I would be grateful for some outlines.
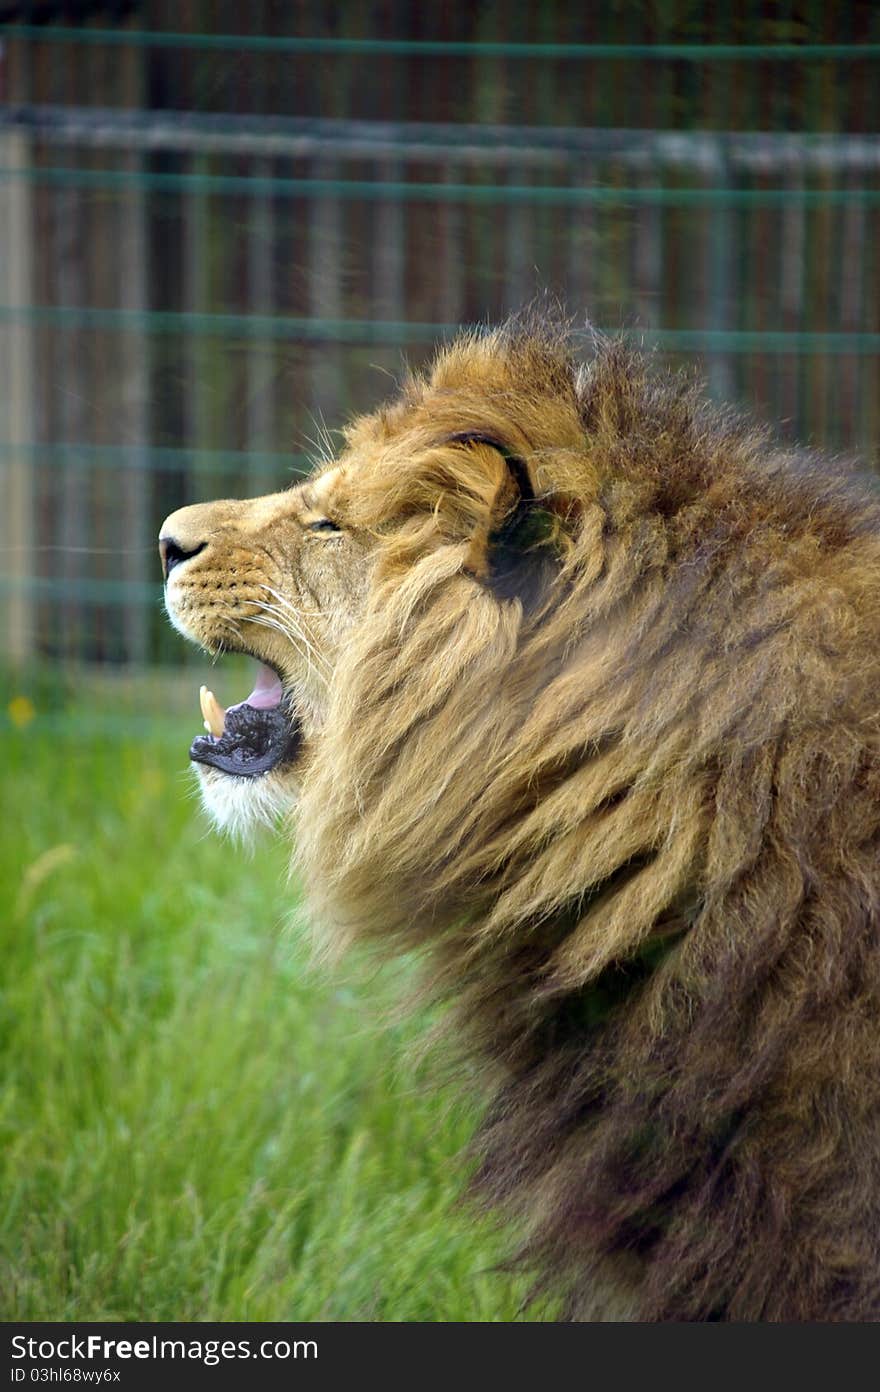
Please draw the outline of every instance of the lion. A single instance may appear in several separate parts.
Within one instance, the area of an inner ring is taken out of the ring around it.
[[[320,947],[372,943],[388,954],[417,949],[456,1040],[464,1040],[488,1096],[474,1146],[471,1194],[522,1232],[516,1254],[565,1320],[857,1321],[880,1318],[880,510],[869,484],[843,464],[778,444],[767,431],[707,401],[691,378],[663,374],[619,341],[596,336],[582,363],[566,327],[531,313],[491,330],[464,332],[376,412],[355,419],[309,479],[267,497],[186,507],[167,518],[160,537],[170,621],[209,653],[246,652],[260,663],[252,694],[227,710],[203,687],[204,732],[189,751],[216,824],[239,835],[280,818],[294,831],[295,861]]]

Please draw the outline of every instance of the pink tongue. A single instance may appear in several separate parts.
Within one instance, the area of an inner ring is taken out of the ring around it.
[[[252,692],[245,700],[237,705],[247,705],[259,709],[270,709],[276,707],[280,704],[283,695],[282,684],[276,673],[270,666],[260,663],[256,681]],[[228,707],[233,710],[238,707]]]

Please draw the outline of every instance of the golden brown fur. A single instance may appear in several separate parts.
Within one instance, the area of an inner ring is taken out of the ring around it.
[[[476,1143],[475,1193],[519,1218],[524,1258],[575,1318],[800,1320],[880,1318],[880,512],[837,465],[775,446],[766,435],[704,404],[686,382],[656,378],[617,344],[600,342],[584,368],[573,365],[565,332],[533,321],[457,341],[390,406],[351,425],[342,454],[303,492],[175,514],[176,526],[211,543],[181,580],[182,628],[210,648],[242,644],[279,668],[305,714],[304,754],[283,780],[295,797],[296,855],[318,931],[332,944],[368,939],[389,950],[425,948],[433,987],[453,1001],[456,1024],[481,1064],[492,1101]],[[258,599],[228,589],[231,553],[282,588],[305,640],[255,627]],[[302,524],[316,506],[343,529],[319,554]],[[317,650],[308,673],[301,641]]]

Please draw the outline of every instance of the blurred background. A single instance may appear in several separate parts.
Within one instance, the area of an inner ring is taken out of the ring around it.
[[[204,659],[172,632],[162,613],[155,536],[167,511],[202,499],[275,490],[306,469],[324,429],[389,394],[404,359],[417,363],[460,324],[493,321],[549,288],[577,320],[629,335],[666,362],[696,362],[714,396],[746,405],[785,435],[878,461],[880,402],[880,9],[874,0],[623,0],[578,7],[563,0],[455,3],[186,0],[0,0],[0,625],[8,980],[0,1016],[9,1065],[1,1119],[11,1168],[0,1262],[5,1317],[56,1318],[514,1318],[517,1287],[484,1277],[495,1238],[453,1215],[450,1159],[468,1132],[447,1102],[424,1101],[419,1063],[369,1023],[385,988],[311,981],[293,940],[281,935],[283,850],[264,848],[245,869],[205,832],[187,795],[186,760]]]
[[[272,490],[304,468],[318,432],[389,393],[404,356],[417,363],[455,325],[496,319],[548,286],[579,320],[629,332],[670,359],[697,360],[714,394],[746,403],[790,435],[876,457],[880,414],[880,13],[873,0],[663,1],[573,7],[562,0],[465,5],[195,0],[0,3],[4,22],[1,119],[0,408],[5,534],[0,589],[12,655],[117,664],[181,661],[181,645],[160,616],[153,536],[167,511],[197,499]]]

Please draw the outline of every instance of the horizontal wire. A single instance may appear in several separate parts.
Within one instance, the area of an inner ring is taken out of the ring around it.
[[[5,456],[26,454],[29,458],[61,468],[147,470],[152,473],[177,472],[192,468],[194,473],[242,475],[253,471],[277,472],[280,486],[289,481],[284,475],[302,473],[313,468],[314,460],[307,454],[261,451],[155,446],[144,444],[93,444],[86,442],[0,442],[0,467]]]
[[[163,583],[125,579],[92,577],[59,578],[36,576],[0,576],[0,593],[16,591],[47,598],[60,598],[87,604],[133,605],[138,604],[151,608],[161,604]]]
[[[305,343],[346,342],[353,345],[418,343],[447,338],[461,330],[462,325],[405,321],[335,319],[219,313],[128,310],[70,306],[0,305],[0,322],[32,322],[60,328],[177,335],[237,337],[251,339],[298,341]],[[680,351],[788,354],[872,355],[880,352],[880,332],[733,330],[705,328],[668,328],[628,327],[620,329],[586,329],[573,334],[589,340],[595,332],[674,352]]]
[[[274,36],[250,34],[218,34],[118,29],[89,29],[73,27],[9,24],[0,29],[9,38],[60,44],[146,48],[180,48],[238,52],[242,50],[283,54],[320,54],[465,58],[495,58],[563,60],[676,60],[692,62],[723,61],[834,61],[860,59],[872,60],[880,57],[880,43],[799,44],[795,43],[760,44],[620,43],[540,43],[493,41],[462,41]]]
[[[332,198],[347,201],[523,203],[572,205],[702,207],[795,206],[818,208],[851,204],[880,207],[880,188],[794,189],[647,186],[643,187],[481,184],[298,178],[266,176],[154,173],[77,168],[29,166],[12,168],[0,167],[0,179],[23,179],[33,183],[99,190],[133,190],[277,196],[287,198]]]

